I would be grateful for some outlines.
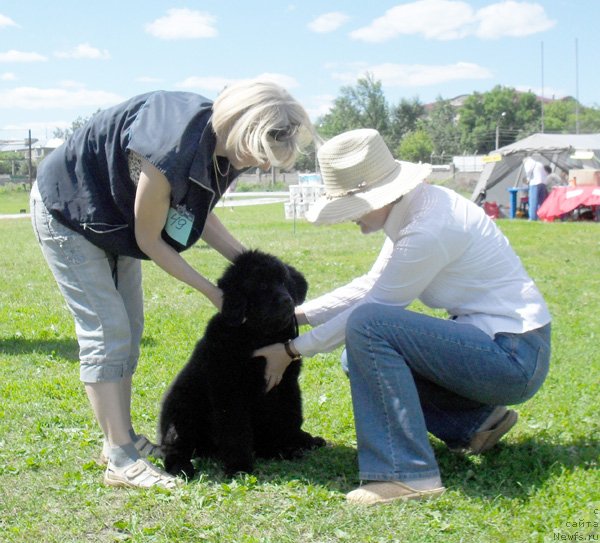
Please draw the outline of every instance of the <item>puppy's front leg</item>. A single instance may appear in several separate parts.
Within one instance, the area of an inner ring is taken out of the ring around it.
[[[181,439],[176,430],[174,424],[170,424],[167,428],[164,435],[161,440],[161,451],[164,459],[165,469],[168,473],[175,475],[183,475],[190,480],[194,475],[194,468],[191,459],[193,451],[189,443]]]
[[[234,387],[230,379],[227,383],[214,383],[211,388],[214,419],[214,431],[217,443],[217,456],[223,462],[225,471],[228,476],[241,472],[251,472],[254,466],[253,443],[253,434],[250,419],[250,410],[247,404],[243,385],[240,381],[240,375],[231,377],[234,382]]]
[[[217,418],[218,456],[223,463],[225,472],[228,476],[232,476],[240,472],[250,473],[253,469],[254,465],[254,458],[251,445],[253,437],[249,422],[243,414],[226,409],[221,411]]]

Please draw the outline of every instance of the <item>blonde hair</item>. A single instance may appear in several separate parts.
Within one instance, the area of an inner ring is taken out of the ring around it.
[[[306,111],[285,89],[270,81],[251,80],[240,82],[227,87],[219,94],[213,105],[212,126],[218,139],[227,151],[239,159],[250,155],[260,162],[268,162],[274,166],[289,168],[293,166],[299,152],[312,141],[318,138]]]

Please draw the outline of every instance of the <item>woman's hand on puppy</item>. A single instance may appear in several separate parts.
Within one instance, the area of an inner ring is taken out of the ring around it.
[[[266,346],[254,351],[253,356],[258,357],[260,356],[266,358],[265,375],[266,387],[266,392],[268,392],[274,387],[278,385],[281,381],[285,371],[291,362],[291,360],[285,349],[284,344],[279,343]]]

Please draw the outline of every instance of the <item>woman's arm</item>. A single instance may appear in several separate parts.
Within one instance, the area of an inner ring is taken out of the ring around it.
[[[300,326],[309,324],[309,322],[301,306],[297,306],[295,310],[295,314],[297,323]]]
[[[147,161],[143,159],[141,172],[137,188],[134,208],[135,220],[135,234],[138,245],[142,251],[160,267],[175,278],[191,286],[203,294],[220,310],[222,302],[222,293],[217,287],[191,267],[182,256],[162,239],[161,234],[166,222],[170,203],[170,186],[165,176],[157,169]]]
[[[302,324],[309,324],[314,327],[326,322],[360,302],[373,287],[390,260],[394,244],[390,239],[386,238],[378,257],[368,273],[358,277],[346,284],[316,298],[303,303],[297,310],[297,315],[300,309],[305,320]]]
[[[345,322],[343,315],[349,313],[353,308],[367,293],[389,260],[393,245],[387,240],[370,272],[327,294],[296,307],[295,312],[297,322],[300,326],[309,324],[313,326],[321,324],[310,335],[313,343],[315,342],[314,335],[324,328],[323,323],[334,319],[337,315],[339,322]],[[266,358],[265,376],[268,391],[280,382],[283,374],[290,363],[291,359],[282,342],[263,347],[255,351],[253,356],[262,356]],[[341,323],[333,334],[329,333],[330,326],[325,328],[328,332],[328,337],[322,339],[319,349],[330,350],[344,340],[344,327]],[[290,347],[295,354],[302,354],[295,343],[301,343],[308,332],[290,343]],[[311,312],[311,319],[306,313]]]
[[[207,218],[204,229],[202,233],[202,239],[209,245],[230,261],[232,261],[237,255],[246,250],[244,246],[235,238],[231,234],[225,227],[214,213],[210,213]]]
[[[360,298],[351,303],[324,304],[332,317],[296,338],[291,343],[294,352],[306,356],[311,356],[319,352],[329,352],[344,342],[346,321],[356,306],[366,302],[373,302],[392,305],[405,306],[418,297],[446,263],[446,254],[436,237],[426,232],[419,232],[413,235],[408,235],[396,244],[386,241],[378,259],[370,273],[374,280],[370,289]],[[265,372],[269,390],[279,382],[291,360],[282,343],[262,347],[255,352],[254,356],[264,356],[267,361]],[[296,309],[296,314],[301,316],[303,325],[307,319],[304,310],[308,303]],[[348,286],[339,288],[337,292],[343,292]],[[343,311],[330,311],[332,307]],[[322,297],[327,300],[331,293]],[[324,312],[321,308],[320,319]],[[335,296],[343,301],[342,296]],[[350,297],[345,295],[346,301]],[[308,321],[313,322],[309,316]]]

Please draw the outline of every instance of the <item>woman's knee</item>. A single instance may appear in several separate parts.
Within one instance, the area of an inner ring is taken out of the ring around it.
[[[371,303],[367,303],[359,306],[351,312],[346,324],[346,340],[349,341],[349,338],[356,336],[363,336],[368,328],[373,326],[373,320],[378,314],[377,308],[379,307],[379,304]]]
[[[119,381],[124,378],[132,376],[135,371],[138,359],[137,355],[138,350],[133,343],[128,328],[124,327],[118,330],[105,326],[101,335],[97,335],[93,338],[88,337],[83,347],[80,341],[80,372],[81,380],[85,382]]]
[[[104,311],[100,314],[89,311],[85,319],[80,315],[75,315],[77,336],[80,350],[80,360],[83,365],[106,366],[111,377],[106,380],[113,380],[116,373],[122,372],[131,373],[131,369],[125,369],[132,366],[132,359],[137,359],[139,345],[136,344],[131,332],[128,315],[123,306],[115,303],[111,312]],[[120,366],[123,370],[117,370]]]
[[[364,335],[369,329],[371,334],[376,334],[379,329],[382,329],[391,324],[395,329],[399,329],[403,328],[405,322],[410,322],[417,314],[402,307],[376,303],[367,303],[359,306],[353,310],[348,319],[346,326],[346,338],[356,335]]]

